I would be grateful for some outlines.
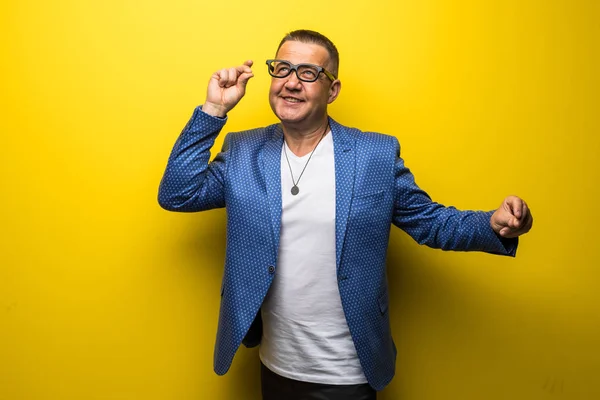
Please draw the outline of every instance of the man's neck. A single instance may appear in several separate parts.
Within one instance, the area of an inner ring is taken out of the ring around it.
[[[289,149],[297,156],[301,157],[313,151],[328,129],[328,118],[325,118],[323,121],[310,127],[303,128],[291,127],[283,124],[284,139],[287,144]]]

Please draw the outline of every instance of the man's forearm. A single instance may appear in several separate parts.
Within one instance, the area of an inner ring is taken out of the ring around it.
[[[208,115],[198,107],[183,130],[173,148],[159,188],[158,200],[160,205],[167,210],[188,212],[197,211],[223,206],[223,189],[226,154],[221,152],[214,161],[209,164],[210,150],[226,120]]]

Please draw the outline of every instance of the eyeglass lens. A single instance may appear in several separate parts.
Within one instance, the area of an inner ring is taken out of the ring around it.
[[[275,77],[282,78],[286,77],[295,69],[296,71],[297,77],[301,80],[309,82],[313,81],[317,79],[319,74],[319,69],[314,66],[303,64],[298,65],[296,68],[292,68],[291,64],[287,62],[279,61],[274,61],[269,64],[269,70],[271,75]]]

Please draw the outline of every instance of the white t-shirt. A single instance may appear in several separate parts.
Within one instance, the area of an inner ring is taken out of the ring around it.
[[[298,178],[310,155],[296,157],[284,142],[292,171],[300,192],[294,196],[290,191],[293,185],[289,166],[282,148],[281,158],[282,215],[279,254],[274,280],[262,306],[263,335],[259,352],[262,363],[272,371],[282,376],[300,381],[329,384],[358,384],[367,382],[358,358],[343,311],[337,282],[336,263],[335,224],[335,168],[332,135],[330,131],[318,145],[299,182]]]

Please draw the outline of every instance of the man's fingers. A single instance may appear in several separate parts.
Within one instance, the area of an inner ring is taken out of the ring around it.
[[[526,220],[528,218],[529,214],[529,210],[527,205],[525,201],[523,201],[522,204],[522,212],[520,216],[521,221],[522,220]]]
[[[494,212],[491,218],[491,223],[492,227],[496,233],[505,238],[514,238],[528,232],[531,228],[533,223],[533,219],[529,209],[525,201],[516,196],[508,196],[503,202],[500,208]]]
[[[517,197],[515,197],[514,215],[518,218],[521,219],[526,215],[526,202],[521,199]]]
[[[244,87],[245,87],[250,78],[254,77],[253,73],[249,72],[251,73],[243,73],[238,80],[239,83]]]
[[[528,210],[526,216],[522,225],[522,229],[526,232],[527,232],[531,229],[533,222],[533,218],[530,212]]]
[[[226,87],[230,87],[235,85],[237,83],[237,79],[238,75],[237,71],[235,67],[231,67],[228,71],[228,77]]]
[[[221,70],[217,72],[219,86],[223,88],[227,88],[232,86],[236,84],[235,83],[237,79],[237,73],[235,69],[236,68],[231,68],[227,69],[221,69]]]
[[[516,215],[516,210],[518,210],[519,208],[518,200],[520,200],[514,196],[509,196],[504,200],[506,207],[507,211],[509,211],[511,215]]]
[[[237,67],[236,68],[239,74],[246,73],[252,73],[252,71],[251,66],[253,65],[253,61],[252,60],[248,60],[241,65]]]
[[[510,196],[505,199],[505,203],[508,210],[516,217],[522,220],[526,217],[529,211],[526,202],[520,198],[516,196]]]
[[[518,218],[514,217],[510,219],[509,226],[512,228],[519,228],[520,224],[521,226],[521,222]]]
[[[219,85],[219,87],[226,87],[228,79],[228,70],[226,69],[221,69],[216,73],[216,77]]]
[[[251,67],[253,64],[253,60],[246,60],[242,65],[235,67],[221,69],[213,74],[213,78],[217,80],[219,87],[223,88],[227,88],[235,86],[239,83],[245,85],[250,78],[254,76]]]
[[[529,212],[524,219],[520,220],[516,218],[511,218],[508,224],[500,230],[500,235],[507,238],[517,237],[523,234],[528,232],[531,228],[533,223],[533,218]]]
[[[520,218],[522,214],[522,202],[520,201],[515,200],[513,203],[512,210],[513,208],[513,215],[518,218]]]
[[[250,59],[242,65],[236,67],[232,67],[227,70],[227,81],[226,85],[221,87],[228,88],[234,86],[240,86],[245,87],[249,79],[253,77],[254,75],[250,67],[253,63]]]

